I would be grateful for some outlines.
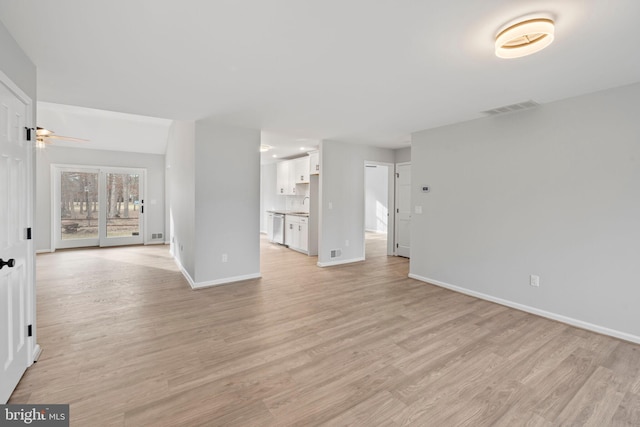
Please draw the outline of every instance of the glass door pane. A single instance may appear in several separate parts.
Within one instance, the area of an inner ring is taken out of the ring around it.
[[[62,171],[60,175],[60,218],[59,237],[61,241],[69,240],[98,239],[99,233],[99,211],[98,182],[99,174],[95,172]]]
[[[106,238],[116,238],[137,236],[141,236],[141,230],[140,217],[142,207],[140,199],[140,174],[114,173],[106,173],[106,190],[107,210],[106,233]]]
[[[144,213],[143,198],[145,169],[118,168],[54,165],[54,195],[53,224],[55,224],[53,236],[55,249],[64,248],[99,246],[112,246],[144,243]]]

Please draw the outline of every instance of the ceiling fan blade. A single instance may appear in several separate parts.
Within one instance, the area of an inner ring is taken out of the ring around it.
[[[46,137],[48,139],[64,140],[74,142],[87,142],[90,140],[86,139],[78,138],[59,135],[57,135],[53,134]]]
[[[36,135],[39,137],[46,137],[52,135],[54,132],[47,129],[41,127],[37,127],[36,131]]]

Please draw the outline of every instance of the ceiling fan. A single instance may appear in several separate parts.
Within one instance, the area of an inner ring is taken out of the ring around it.
[[[36,143],[38,147],[43,148],[47,144],[53,143],[53,140],[62,140],[74,142],[86,142],[90,141],[86,139],[64,136],[60,135],[56,135],[55,132],[41,127],[37,127],[36,132]]]

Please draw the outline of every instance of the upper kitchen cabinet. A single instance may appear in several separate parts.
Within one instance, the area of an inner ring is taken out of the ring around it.
[[[319,169],[320,165],[319,151],[312,151],[310,152],[309,153],[309,167],[310,167],[309,171],[310,175],[318,175],[320,171]]]
[[[304,156],[290,161],[293,165],[294,175],[294,182],[297,184],[308,184],[309,180],[310,160],[308,156]]]
[[[277,164],[276,182],[277,188],[277,194],[284,195],[295,195],[295,184],[291,182],[291,178],[293,171],[292,166],[289,161],[282,161]]]
[[[309,157],[305,156],[291,160],[282,161],[277,164],[277,173],[276,178],[277,194],[284,195],[289,195],[304,194],[304,191],[297,191],[296,185],[301,184],[309,184]]]

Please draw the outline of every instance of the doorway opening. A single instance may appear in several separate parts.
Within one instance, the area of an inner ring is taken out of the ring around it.
[[[139,244],[144,243],[144,186],[145,170],[141,169],[68,166],[52,165],[52,171],[54,187],[52,240],[56,249],[96,246],[100,247]]]
[[[365,176],[364,207],[364,237],[365,259],[383,256],[393,255],[393,199],[394,195],[393,182],[393,164],[389,164],[377,162],[365,162],[364,169]]]

